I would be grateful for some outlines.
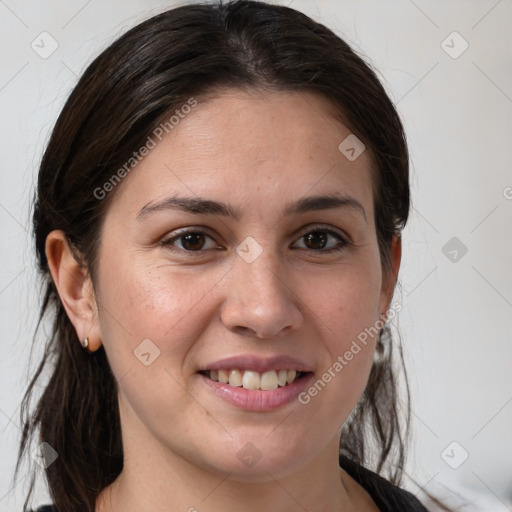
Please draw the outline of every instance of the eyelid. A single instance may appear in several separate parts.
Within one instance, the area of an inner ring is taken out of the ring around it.
[[[333,234],[339,237],[348,243],[352,243],[352,239],[345,231],[328,224],[318,223],[312,223],[300,229],[297,233],[299,237],[303,236],[309,232],[318,230],[321,231],[325,231]]]
[[[189,226],[191,227],[182,228],[175,231],[170,236],[166,236],[161,240],[160,245],[166,248],[170,248],[171,250],[179,252],[183,254],[189,254],[200,255],[206,251],[203,249],[196,251],[185,250],[178,247],[173,246],[173,242],[179,240],[179,238],[188,234],[191,233],[204,235],[208,237],[216,243],[217,242],[214,236],[210,233],[208,228],[203,227],[199,227]]]
[[[349,235],[343,231],[330,225],[319,223],[314,223],[300,229],[297,240],[293,243],[296,243],[302,239],[306,234],[317,231],[324,232],[339,239],[339,242],[336,246],[329,249],[317,249],[319,250],[304,248],[299,248],[299,249],[310,253],[322,255],[323,254],[330,254],[340,252],[349,247],[354,245],[354,244]]]

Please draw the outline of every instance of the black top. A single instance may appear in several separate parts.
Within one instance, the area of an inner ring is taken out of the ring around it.
[[[340,467],[344,470],[367,491],[381,512],[429,512],[419,501],[416,497],[409,492],[398,487],[376,473],[352,461],[345,457],[340,456]],[[52,505],[47,505],[38,508],[35,512],[56,512]]]
[[[395,485],[376,473],[340,455],[340,466],[356,481],[367,491],[381,512],[429,512],[413,494]]]

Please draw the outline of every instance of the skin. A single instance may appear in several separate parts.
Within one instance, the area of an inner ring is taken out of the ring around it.
[[[391,245],[392,271],[383,275],[375,231],[372,189],[372,161],[368,150],[351,162],[337,148],[352,130],[332,118],[332,104],[310,93],[225,91],[213,98],[201,101],[118,186],[103,225],[95,287],[74,260],[60,230],[49,234],[46,248],[53,278],[79,340],[88,337],[92,351],[103,345],[118,384],[125,463],[121,476],[97,498],[97,512],[124,511],[295,511],[301,507],[309,511],[378,511],[370,496],[338,466],[338,446],[341,427],[360,398],[369,376],[376,339],[369,338],[368,343],[307,406],[295,401],[272,412],[243,411],[213,394],[196,372],[207,364],[234,354],[291,355],[308,362],[318,379],[364,330],[387,314],[401,258],[399,237]],[[229,203],[243,214],[240,221],[217,215],[196,215],[175,210],[160,210],[137,220],[139,209],[173,195],[206,198]],[[355,208],[335,208],[282,217],[284,204],[308,196],[335,192],[353,197],[364,207],[364,215]],[[311,244],[303,236],[319,229],[322,223],[352,241],[340,251],[328,254],[325,250],[338,246],[341,240],[330,235],[323,243]],[[160,349],[160,355],[149,367],[142,364],[132,353],[143,339],[149,339]],[[249,264],[235,250],[248,235],[256,240],[264,252]],[[189,245],[181,238],[164,247],[161,242],[176,235],[179,228],[193,228],[209,235]],[[250,468],[242,464],[236,454],[249,442],[256,446],[262,458]]]

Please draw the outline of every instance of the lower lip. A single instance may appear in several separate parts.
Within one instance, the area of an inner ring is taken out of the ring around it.
[[[214,381],[204,375],[199,374],[203,381],[212,389],[214,393],[228,402],[242,409],[250,411],[259,411],[259,412],[276,410],[294,401],[298,396],[306,388],[313,377],[312,372],[285,386],[266,391],[260,390],[248,390],[242,387],[236,387]]]

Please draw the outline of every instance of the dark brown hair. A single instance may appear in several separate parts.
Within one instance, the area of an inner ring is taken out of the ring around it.
[[[23,398],[21,416],[23,431],[15,474],[30,443],[39,429],[39,442],[47,442],[58,454],[58,459],[45,470],[51,498],[58,512],[94,511],[96,496],[122,472],[123,454],[116,384],[103,348],[89,355],[81,347],[52,280],[45,252],[45,239],[52,230],[61,229],[94,283],[102,221],[114,193],[101,200],[93,192],[102,187],[144,142],[163,118],[193,97],[199,100],[215,90],[233,89],[312,92],[332,101],[333,115],[343,121],[365,143],[374,163],[373,181],[376,230],[383,269],[389,271],[391,239],[406,225],[409,209],[408,149],[399,115],[372,69],[334,32],[292,8],[245,0],[180,6],[151,18],[121,36],[91,63],[72,92],[57,121],[40,166],[33,216],[35,243],[44,294],[36,334],[45,315],[53,318],[53,329],[46,342],[43,357]],[[339,452],[360,464],[372,466],[396,484],[400,484],[409,433],[409,392],[407,383],[403,418],[400,412],[397,380],[392,355],[394,342],[386,329],[379,340],[367,387],[343,429]],[[37,403],[32,407],[33,392],[46,367],[50,376]],[[34,472],[25,505],[29,503],[35,481]],[[396,342],[401,366],[403,361],[400,343]]]

